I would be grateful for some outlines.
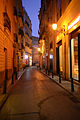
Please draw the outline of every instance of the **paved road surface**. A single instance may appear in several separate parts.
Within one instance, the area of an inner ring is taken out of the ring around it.
[[[28,68],[30,69],[27,69],[21,78],[17,83],[16,85],[11,92],[11,93],[8,99],[2,109],[0,113],[0,120],[80,120],[80,104],[75,98],[70,95],[59,86],[41,73],[37,70],[32,68]]]

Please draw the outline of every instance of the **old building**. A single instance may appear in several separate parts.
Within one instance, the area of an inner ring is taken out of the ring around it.
[[[0,14],[1,12],[0,17],[0,47],[1,45],[0,50],[0,92],[4,92],[5,93],[8,86],[14,83],[17,78],[17,73],[20,69],[24,67],[24,53],[25,49],[24,34],[24,28],[23,11],[22,0],[7,0],[9,1],[5,0],[6,1],[2,0],[0,1],[2,1],[0,5]]]
[[[32,36],[32,61],[33,65],[39,65],[39,53],[38,48],[39,50],[38,39],[39,41],[38,37]]]
[[[15,10],[16,4],[16,0],[12,1],[14,0],[10,0],[6,1],[7,0],[3,1],[2,1],[0,5],[0,14],[1,12],[0,17],[0,47],[1,45],[0,50],[0,89],[1,87],[3,92],[7,91],[6,90],[6,87],[10,85],[12,82],[13,84],[14,79],[16,79],[17,63],[17,56],[16,52],[17,54],[18,44],[18,29],[17,29],[18,27],[16,23],[17,23],[16,11]]]
[[[25,9],[26,8],[23,8],[24,22],[24,42],[25,46],[24,59],[24,64],[28,65],[26,66],[31,66],[32,64],[32,44],[31,46],[32,42],[32,26],[31,21]]]
[[[79,45],[80,43],[80,6],[79,8],[80,1],[76,0],[41,0],[41,7],[39,15],[40,25],[40,36],[39,41],[41,49],[41,61],[40,59],[41,64],[41,68],[45,67],[48,71],[52,71],[55,73],[53,74],[58,74],[61,72],[64,79],[68,79],[72,78],[75,80],[80,81],[80,61],[79,63],[80,55],[79,53],[80,49]],[[53,27],[54,27],[52,30],[52,27],[53,23],[55,23]],[[56,30],[53,30],[54,29]]]
[[[19,69],[23,68],[24,64],[24,53],[25,49],[24,36],[24,24],[23,11],[22,0],[17,0],[17,14],[18,28],[18,49],[19,47],[18,52],[18,69],[21,70]]]

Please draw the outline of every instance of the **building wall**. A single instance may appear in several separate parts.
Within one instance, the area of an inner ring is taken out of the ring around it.
[[[69,4],[60,18],[57,23],[58,27],[59,28],[64,26],[62,25],[65,25],[65,29],[66,33],[68,29],[68,25],[71,21],[71,20],[75,18],[78,13],[79,15],[80,10],[79,6],[80,2],[77,0],[72,0]],[[70,42],[69,33],[67,36],[66,34],[64,38],[63,36],[59,38],[58,43],[60,39],[61,40],[62,38],[63,52],[63,70],[64,72],[66,68],[66,77],[67,79],[70,78]],[[63,3],[63,7],[65,5],[64,1]],[[66,42],[66,48],[64,46]],[[66,49],[66,54],[65,52],[64,48],[65,49]],[[65,53],[66,55],[66,60],[65,57]],[[66,65],[64,65],[65,63],[66,61]],[[64,7],[63,8],[64,10]]]
[[[33,47],[32,52],[32,59],[33,65],[34,65],[38,64],[39,66],[39,54],[38,47],[39,49],[38,41],[38,37],[36,37],[32,36],[32,49]]]
[[[25,9],[26,8],[23,8],[24,20],[24,42],[25,46],[24,59],[24,64],[28,65],[29,66],[33,65],[32,64],[32,27],[31,29],[32,26],[31,21]],[[25,59],[25,55],[29,56],[28,57],[28,59]]]
[[[49,58],[51,51],[50,45],[52,41],[53,43],[53,48],[52,46],[53,52],[53,71],[56,75],[57,73],[57,53],[58,47],[59,47],[61,43],[62,45],[62,64],[63,62],[62,66],[63,74],[62,72],[63,78],[70,79],[70,73],[71,75],[70,70],[70,43],[71,35],[70,33],[75,30],[72,30],[72,29],[68,31],[68,26],[71,21],[74,20],[77,15],[80,14],[80,10],[79,5],[80,4],[79,0],[53,0],[49,1],[44,0],[44,2],[42,2],[39,15],[40,25],[40,31],[39,35],[40,33],[39,42],[42,50],[43,46],[41,41],[45,40],[44,41],[45,45],[44,47],[44,51],[48,54],[48,61],[47,66],[48,64],[48,70],[50,70],[50,62]],[[53,23],[56,23],[57,25],[57,30],[55,31],[53,31],[52,26]],[[77,27],[80,25],[78,22]],[[43,56],[43,53],[40,55]],[[46,48],[45,50],[45,46],[47,46]],[[41,65],[42,67],[42,62]],[[44,6],[46,5],[46,7]],[[61,42],[62,40],[62,44]],[[46,4],[45,3],[46,1]],[[45,8],[47,9],[44,9]]]
[[[1,88],[4,83],[5,77],[5,68],[7,71],[7,80],[11,80],[12,79],[13,69],[13,48],[14,36],[13,36],[16,31],[15,23],[14,20],[13,9],[13,5],[15,5],[15,1],[13,2],[12,0],[8,0],[6,3],[6,1],[2,1],[0,5],[0,82]],[[9,19],[11,23],[11,31],[9,31],[9,29],[4,27],[4,18],[3,13],[6,12],[7,12]],[[6,9],[5,7],[6,5]]]
[[[0,89],[1,87],[3,92],[4,84],[4,80],[8,81],[7,82],[7,86],[11,85],[12,82],[15,81],[16,77],[16,74],[18,70],[18,52],[20,52],[18,48],[18,42],[20,41],[21,44],[21,38],[19,41],[18,38],[19,34],[18,33],[20,25],[19,23],[18,8],[20,3],[22,6],[22,1],[20,0],[7,0],[9,1],[5,0],[6,1],[1,0],[0,7]],[[6,22],[7,21],[9,22]]]

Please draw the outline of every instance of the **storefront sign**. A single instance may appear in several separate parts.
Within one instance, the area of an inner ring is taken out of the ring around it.
[[[68,30],[71,30],[69,32],[77,28],[78,26],[79,28],[80,22],[80,12],[68,25]]]

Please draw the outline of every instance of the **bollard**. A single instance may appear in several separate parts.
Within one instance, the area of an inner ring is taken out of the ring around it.
[[[41,68],[40,66],[40,70],[41,72]]]
[[[14,73],[12,76],[12,84],[14,84]]]
[[[59,71],[59,83],[61,83],[61,76]]]
[[[50,71],[48,69],[48,75],[50,75]]]
[[[46,69],[46,75],[47,73],[47,67]]]
[[[74,92],[74,87],[73,78],[71,78],[71,91]]]
[[[6,94],[7,88],[7,70],[5,70],[5,76],[4,85],[3,94]]]
[[[4,80],[4,87],[3,94],[6,94],[7,88],[7,82],[8,81]]]
[[[52,79],[53,77],[53,71],[52,73]]]
[[[16,79],[17,81],[17,70],[15,74]]]

